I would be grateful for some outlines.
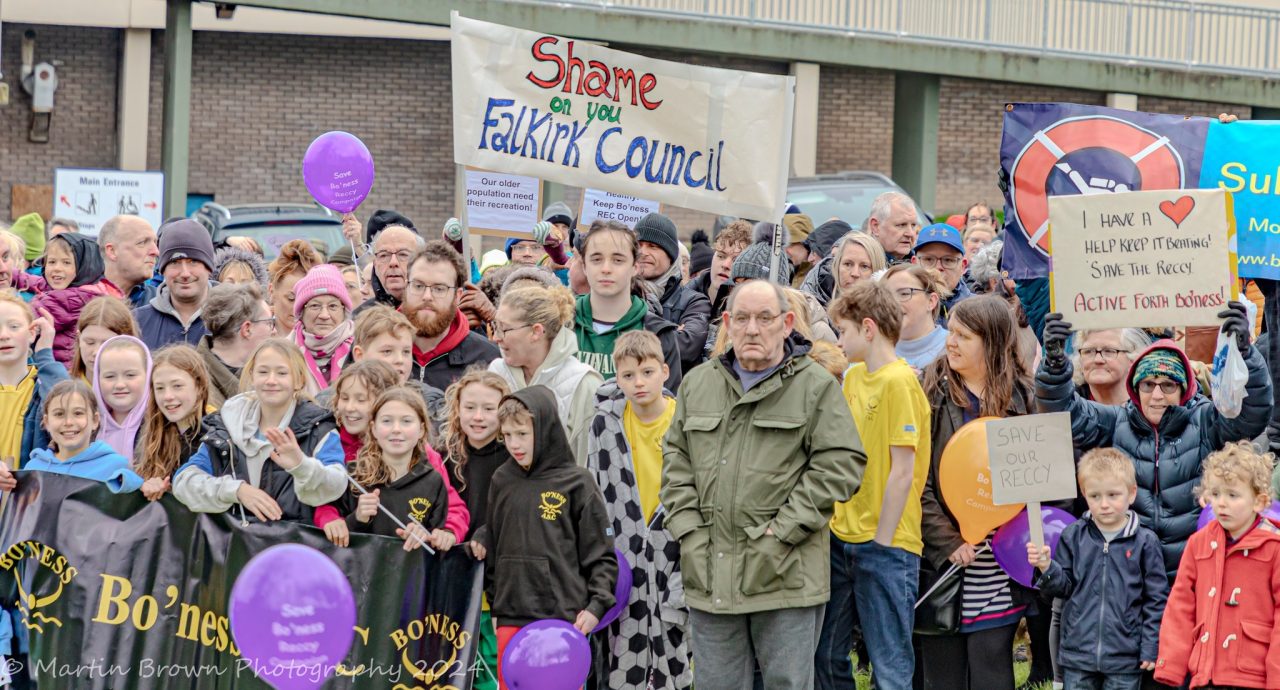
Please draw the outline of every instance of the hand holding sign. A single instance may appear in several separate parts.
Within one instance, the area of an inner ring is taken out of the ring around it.
[[[374,166],[372,157],[367,147],[354,135],[341,131],[331,131],[317,137],[309,146],[303,158],[303,177],[308,190],[319,204],[340,213],[349,213],[355,210],[371,191],[374,178]]]

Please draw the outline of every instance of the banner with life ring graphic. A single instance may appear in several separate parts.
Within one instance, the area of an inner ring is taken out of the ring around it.
[[[1059,103],[1015,103],[1006,105],[1000,153],[1002,175],[1007,181],[1005,192],[1005,248],[1002,268],[1014,279],[1045,277],[1049,272],[1049,198],[1054,196],[1108,194],[1120,192],[1199,188],[1209,118],[1142,113],[1102,107]]]

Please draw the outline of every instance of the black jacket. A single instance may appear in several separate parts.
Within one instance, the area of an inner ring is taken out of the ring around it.
[[[703,361],[703,353],[706,344],[711,313],[711,304],[705,295],[680,283],[679,275],[669,279],[660,300],[663,318],[677,325],[676,339],[681,355],[682,372],[686,373]]]
[[[446,390],[453,382],[462,377],[466,370],[474,365],[485,367],[501,355],[498,347],[482,335],[470,330],[464,339],[447,353],[440,354],[423,365],[414,360],[412,366],[410,378],[441,390]]]
[[[554,394],[538,384],[509,395],[532,410],[535,442],[531,468],[526,472],[514,461],[505,463],[493,474],[489,495],[489,523],[472,537],[486,547],[488,564],[493,574],[492,614],[499,626],[524,625],[543,618],[571,621],[584,609],[599,618],[615,604],[614,591],[618,569],[609,517],[599,490],[590,472],[578,466],[558,417]]]
[[[367,491],[379,490],[379,503],[398,518],[407,522],[411,519],[416,520],[429,530],[443,527],[448,509],[448,497],[443,477],[433,469],[430,463],[424,457],[401,478],[385,485],[365,485]],[[346,517],[346,523],[352,532],[370,533],[396,538],[397,524],[380,510],[369,523],[362,523],[354,516],[360,494],[353,486],[351,490],[343,495],[341,511]],[[353,467],[353,463],[348,465],[349,469]]]
[[[231,475],[248,482],[249,474],[243,454],[238,451],[232,441],[220,414],[216,412],[205,417],[202,423],[204,431],[203,444],[208,450],[214,476]],[[273,461],[263,463],[258,487],[272,497],[280,507],[283,521],[312,523],[314,509],[299,500],[293,486],[293,477]],[[331,412],[308,401],[298,401],[289,427],[295,436],[302,453],[309,456],[314,455],[318,446],[328,433],[336,429],[336,424]],[[257,521],[252,512],[245,511],[244,515],[248,521]]]
[[[453,476],[451,478],[459,495],[467,505],[470,515],[470,527],[473,535],[488,522],[487,508],[492,477],[499,468],[511,458],[505,446],[497,438],[479,450],[467,446],[467,457],[464,466],[460,467],[453,457],[446,458],[446,464]]]
[[[1038,579],[1037,583],[1043,596],[1063,598],[1062,631],[1058,663],[1074,670],[1102,673],[1135,673],[1142,661],[1156,661],[1160,625],[1169,589],[1160,543],[1154,532],[1139,525],[1138,515],[1131,511],[1123,531],[1109,544],[1088,516],[1068,526],[1062,533],[1050,566]]]

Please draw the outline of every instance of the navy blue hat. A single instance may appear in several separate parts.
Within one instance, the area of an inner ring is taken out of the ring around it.
[[[923,228],[920,232],[915,245],[917,251],[925,245],[935,243],[941,243],[951,247],[963,255],[964,249],[961,233],[956,228],[944,223],[936,223]]]

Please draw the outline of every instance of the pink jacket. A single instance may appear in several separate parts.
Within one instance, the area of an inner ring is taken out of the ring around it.
[[[78,335],[77,324],[82,309],[91,299],[108,294],[106,288],[99,282],[77,287],[70,287],[60,290],[47,290],[47,282],[43,290],[31,301],[38,317],[41,309],[48,311],[53,318],[56,332],[53,345],[53,351],[55,359],[70,369]]]

